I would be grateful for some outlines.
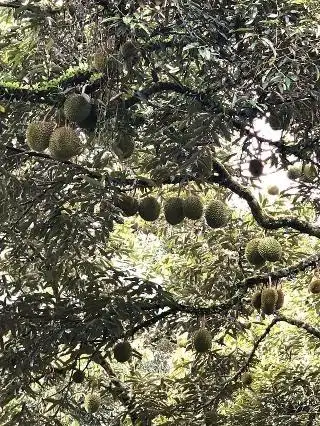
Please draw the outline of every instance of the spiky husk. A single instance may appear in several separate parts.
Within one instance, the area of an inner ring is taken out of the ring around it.
[[[261,291],[259,290],[253,293],[251,301],[253,307],[258,311],[260,311],[261,307]]]
[[[48,148],[49,144],[50,137],[54,129],[54,122],[31,122],[28,126],[26,133],[26,137],[27,143],[30,148],[31,149],[36,151],[41,152]]]
[[[312,164],[307,164],[303,166],[302,171],[302,180],[306,182],[313,182],[316,178],[318,174],[317,171],[316,167]]]
[[[85,373],[83,371],[79,370],[75,370],[72,376],[72,380],[76,383],[78,383],[78,384],[83,382],[85,378]]]
[[[261,239],[258,245],[258,249],[261,256],[264,260],[272,262],[275,262],[280,260],[282,255],[282,248],[280,243],[273,237],[266,237],[262,239]]]
[[[231,213],[227,205],[222,202],[223,201],[217,200],[213,200],[207,207],[205,212],[205,216],[207,224],[212,228],[218,228],[226,226],[230,218],[231,214]]]
[[[274,288],[266,288],[262,290],[261,297],[261,309],[264,314],[269,315],[273,314],[276,308],[276,306],[278,295],[277,290]]]
[[[138,210],[140,215],[144,220],[149,221],[154,221],[159,217],[161,208],[159,203],[156,198],[152,196],[148,196],[140,200]]]
[[[120,342],[115,345],[113,349],[114,358],[119,362],[123,363],[128,361],[131,359],[132,355],[132,349],[131,344],[127,341],[123,341],[125,342]]]
[[[252,159],[249,163],[249,171],[253,177],[259,177],[262,175],[264,166],[261,160],[256,159]]]
[[[276,305],[276,310],[278,310],[282,308],[284,303],[284,293],[282,289],[280,288],[278,288],[277,291],[277,296],[278,294]]]
[[[260,254],[258,247],[261,240],[260,238],[254,238],[247,243],[245,250],[245,254],[247,259],[250,264],[260,267],[264,265],[265,261]]]
[[[167,181],[170,181],[170,171],[165,167],[157,167],[151,171],[150,174],[151,179],[155,181],[157,183],[161,184]]]
[[[201,200],[199,196],[192,195],[183,200],[183,205],[184,213],[186,217],[192,220],[197,220],[201,218],[203,213],[203,205]]]
[[[172,225],[176,225],[182,222],[185,216],[184,215],[183,201],[181,198],[177,197],[172,197],[167,200],[166,201],[164,205],[164,214],[167,222]]]
[[[292,115],[292,113],[288,107],[284,106],[279,109],[273,109],[270,111],[270,115],[268,119],[268,121],[270,125],[273,130],[284,130],[288,129],[289,126],[291,121]]]
[[[270,195],[274,195],[274,196],[279,194],[279,187],[276,185],[270,185],[268,188],[268,194]]]
[[[65,117],[70,121],[79,123],[85,120],[89,116],[91,109],[91,105],[83,95],[77,94],[72,94],[67,97],[64,103],[64,107],[63,108]]]
[[[309,285],[309,291],[314,294],[319,294],[320,292],[320,278],[318,277],[313,277]]]
[[[195,332],[193,339],[194,347],[197,353],[204,353],[211,349],[212,341],[212,337],[210,331],[205,328],[201,328]]]
[[[302,174],[302,167],[300,164],[296,164],[289,167],[287,173],[287,177],[291,180],[296,180],[300,178],[301,178]]]
[[[131,40],[127,40],[121,47],[120,51],[122,56],[126,60],[130,59],[135,58],[138,56],[138,50],[135,45]]]
[[[138,212],[139,205],[138,200],[131,196],[123,194],[115,202],[116,206],[118,207],[122,210],[124,215],[128,217],[133,216]]]
[[[130,157],[133,153],[134,152],[135,144],[131,136],[129,135],[124,134],[120,134],[117,138],[113,145],[113,149],[116,154],[121,159],[126,159]]]
[[[79,137],[74,130],[68,127],[62,127],[55,129],[51,135],[49,143],[49,149],[52,156],[53,157],[59,160],[68,160],[73,157],[80,154],[82,150],[81,142]]]
[[[88,394],[85,398],[85,405],[88,412],[92,413],[96,412],[99,408],[101,404],[101,400],[100,395],[99,395],[95,393],[91,393],[93,394]]]
[[[248,386],[252,383],[253,379],[252,374],[248,372],[246,372],[242,375],[242,379],[241,379],[244,386]]]

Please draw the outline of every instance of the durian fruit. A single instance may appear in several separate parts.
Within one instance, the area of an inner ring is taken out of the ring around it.
[[[262,175],[264,166],[261,160],[257,159],[251,159],[249,163],[249,171],[253,177],[259,177]]]
[[[277,290],[274,288],[265,288],[262,290],[261,297],[261,309],[264,314],[269,315],[273,314],[276,308],[276,306],[278,295]]]
[[[89,115],[92,107],[91,103],[87,100],[85,96],[78,94],[72,94],[67,97],[65,101],[63,106],[64,114],[67,120],[74,122],[79,123],[85,120]]]
[[[309,285],[309,291],[313,294],[319,294],[320,292],[320,278],[316,276],[314,276],[311,281]]]
[[[127,40],[122,46],[121,45],[120,52],[125,61],[132,60],[136,61],[138,58],[138,50],[134,43],[130,40]]]
[[[212,410],[213,411],[207,411],[204,416],[205,420],[205,425],[208,426],[215,426],[217,421],[217,415],[216,411]]]
[[[159,184],[170,181],[170,171],[165,167],[157,167],[151,171],[150,174],[150,178],[154,181]]]
[[[134,197],[124,194],[117,198],[114,204],[122,210],[124,215],[128,217],[133,216],[138,212],[139,204],[137,200]]]
[[[276,305],[276,310],[278,310],[282,308],[284,303],[284,293],[282,289],[280,288],[278,288],[277,291],[277,296],[278,294]]]
[[[74,130],[69,127],[61,127],[56,129],[55,129],[51,135],[49,143],[49,149],[52,157],[62,161],[68,160],[73,157],[80,154],[82,150],[82,145],[79,137]]]
[[[92,394],[88,394],[85,398],[85,406],[88,412],[92,413],[96,412],[99,408],[101,404],[101,399],[99,394],[95,393],[90,393]]]
[[[178,197],[170,197],[164,204],[164,213],[166,220],[169,224],[174,225],[178,224],[182,222],[185,216],[184,213],[184,204],[182,198]]]
[[[139,207],[138,210],[141,217],[142,218],[147,221],[154,221],[159,217],[161,208],[159,203],[155,197],[151,196],[147,196],[147,197],[141,199],[139,203]]]
[[[205,328],[201,328],[195,332],[193,339],[194,349],[195,347],[196,352],[200,353],[204,353],[210,350],[211,349],[212,341],[212,337],[210,331]]]
[[[108,54],[105,48],[100,48],[96,50],[96,51],[93,55],[92,62],[95,69],[100,72],[104,72],[106,68],[107,58],[108,60]]]
[[[212,152],[208,149],[203,149],[203,150],[199,152],[198,157],[196,163],[196,170],[199,175],[205,177],[209,177],[212,173],[213,164],[212,157]]]
[[[129,361],[132,356],[132,349],[131,345],[128,341],[124,341],[116,344],[113,349],[114,358],[119,362],[123,363]]]
[[[287,173],[287,177],[291,180],[296,180],[300,178],[301,178],[302,174],[302,165],[300,164],[296,164],[289,167]]]
[[[83,371],[76,369],[78,370],[75,370],[72,376],[72,379],[74,382],[79,384],[83,382],[85,378],[85,373]]]
[[[26,133],[26,138],[29,148],[36,151],[41,152],[48,148],[49,144],[50,137],[54,129],[54,122],[48,122],[42,121],[44,122],[33,122],[29,123]]]
[[[264,260],[268,261],[275,262],[280,260],[282,255],[282,248],[280,243],[273,237],[266,237],[262,239],[261,239],[258,245],[258,249],[261,256]]]
[[[307,164],[303,166],[302,171],[302,179],[306,182],[312,182],[316,179],[317,175],[317,170],[313,164]]]
[[[292,116],[292,114],[290,110],[287,106],[283,105],[279,110],[272,109],[270,112],[270,117],[269,115],[268,121],[270,125],[273,130],[287,130],[290,124]]]
[[[127,134],[119,134],[113,145],[113,149],[116,155],[121,159],[126,159],[130,157],[133,153],[134,152],[135,144],[131,136]]]
[[[268,193],[269,195],[273,195],[274,196],[279,194],[279,187],[276,185],[270,185],[268,188]]]
[[[259,312],[261,308],[261,291],[259,290],[253,293],[251,301],[253,307]]]
[[[201,200],[199,196],[194,195],[192,195],[183,200],[183,206],[184,214],[188,219],[197,220],[201,218],[203,213],[203,205]]]
[[[244,386],[248,386],[251,385],[251,384],[253,380],[252,374],[248,372],[245,372],[242,376],[242,383]]]
[[[219,200],[214,200],[210,202],[205,211],[205,218],[207,223],[209,227],[213,228],[217,228],[224,227],[228,222],[230,218],[231,214],[230,210],[226,204]]]
[[[245,250],[245,254],[247,259],[250,264],[260,267],[264,265],[265,261],[263,257],[260,254],[258,247],[261,240],[260,238],[254,238],[247,243]]]

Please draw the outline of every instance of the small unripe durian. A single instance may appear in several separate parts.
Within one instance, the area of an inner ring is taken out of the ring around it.
[[[281,259],[282,253],[282,249],[281,245],[275,238],[271,237],[265,237],[259,242],[258,249],[261,256],[264,260],[272,262],[278,261]]]
[[[302,175],[302,179],[306,182],[312,182],[316,179],[317,175],[318,175],[317,170],[313,164],[307,164],[303,166]]]
[[[287,173],[287,177],[291,180],[296,180],[300,178],[301,178],[302,174],[302,168],[301,164],[296,164],[294,165],[289,167]]]
[[[68,160],[73,157],[80,154],[82,150],[81,142],[79,137],[74,130],[68,127],[61,127],[56,129],[55,129],[51,135],[49,143],[49,149],[52,157],[62,161]]]
[[[152,196],[148,196],[140,200],[139,204],[139,208],[138,210],[140,215],[144,220],[149,221],[154,221],[159,217],[161,208],[159,203],[156,198]]]
[[[188,197],[183,201],[183,205],[184,213],[186,217],[193,220],[197,220],[201,218],[203,213],[203,205],[201,201],[200,197],[194,195]]]
[[[99,395],[95,393],[91,393],[93,394],[88,394],[85,399],[85,405],[88,412],[92,413],[96,412],[99,408],[101,404],[101,400],[100,395]]]
[[[212,337],[210,332],[205,328],[201,328],[195,332],[193,340],[194,344],[194,347],[197,353],[204,353],[211,349],[212,341]]]
[[[258,247],[261,240],[260,238],[254,238],[247,243],[245,250],[245,254],[247,259],[250,264],[260,267],[264,265],[265,261],[263,257],[260,254]]]
[[[50,137],[54,129],[54,122],[31,122],[28,126],[26,133],[26,137],[27,143],[30,148],[31,149],[36,151],[41,152],[48,148],[49,144]]]
[[[248,386],[252,383],[253,379],[252,375],[250,374],[252,373],[246,372],[242,375],[242,382],[244,386]]]
[[[264,165],[263,164],[261,160],[256,159],[252,159],[249,163],[249,170],[250,172],[253,177],[260,177],[262,174]]]
[[[284,303],[284,294],[282,289],[278,288],[277,291],[277,296],[278,294],[276,305],[276,310],[278,310],[282,308]]]
[[[276,306],[278,295],[277,290],[274,288],[265,288],[262,290],[261,297],[261,309],[264,314],[269,315],[273,314],[276,308]]]
[[[279,187],[276,185],[270,185],[268,188],[268,193],[269,195],[273,195],[274,196],[279,194]]]
[[[123,341],[125,342],[120,342],[115,345],[113,349],[114,358],[119,362],[123,363],[129,361],[132,356],[132,349],[131,344],[127,341]]]
[[[78,384],[83,382],[85,378],[85,373],[83,371],[79,370],[75,370],[72,376],[72,380],[76,383],[78,383]]]
[[[139,204],[137,200],[133,197],[125,194],[119,197],[115,202],[116,206],[120,208],[123,212],[124,215],[128,217],[133,216],[138,212]]]
[[[261,291],[259,290],[253,294],[251,301],[253,307],[258,311],[260,311],[261,307]]]
[[[314,294],[319,294],[320,292],[320,278],[315,276],[316,277],[313,277],[309,285],[309,291]]]
[[[120,50],[121,54],[125,60],[136,58],[137,58],[138,54],[138,50],[135,45],[131,40],[128,40],[122,45]]]
[[[113,149],[116,154],[121,159],[126,159],[130,157],[133,153],[134,152],[135,144],[131,136],[129,135],[121,134],[114,143],[113,145]]]
[[[205,215],[206,221],[209,227],[214,228],[218,228],[226,226],[230,218],[231,214],[229,209],[228,206],[221,201],[219,200],[213,200],[207,207],[205,213]]]
[[[89,115],[91,110],[91,104],[83,95],[77,94],[72,94],[67,97],[64,103],[64,114],[66,118],[70,121],[79,123],[86,119]]]
[[[165,202],[164,207],[164,213],[166,220],[169,224],[174,225],[178,224],[182,222],[185,216],[184,217],[183,201],[181,198],[177,197],[171,197]]]

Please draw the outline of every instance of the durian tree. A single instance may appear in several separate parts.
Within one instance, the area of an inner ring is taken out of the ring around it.
[[[320,248],[319,203],[320,7],[317,0],[233,0],[84,1],[6,0],[0,3],[0,360],[1,374],[0,425],[196,425],[320,425],[319,338]]]

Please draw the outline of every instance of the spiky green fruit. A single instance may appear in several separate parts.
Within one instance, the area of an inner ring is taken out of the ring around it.
[[[81,142],[79,137],[74,130],[68,127],[62,127],[55,129],[51,135],[49,143],[49,149],[52,156],[53,157],[59,160],[68,160],[73,157],[80,154],[82,150]]]
[[[273,130],[287,130],[290,124],[292,116],[290,109],[285,106],[283,106],[283,107],[277,110],[273,109],[270,111],[270,117],[269,115],[268,121],[270,125]]]
[[[251,301],[253,307],[258,311],[260,311],[261,307],[261,291],[259,290],[253,293]]]
[[[264,314],[269,315],[273,314],[276,308],[276,306],[278,295],[277,290],[274,288],[265,288],[262,290],[261,297],[261,309]]]
[[[280,243],[273,237],[266,237],[262,239],[261,239],[258,245],[258,249],[261,256],[264,260],[268,261],[275,262],[280,260],[282,255],[282,248]]]
[[[320,278],[318,277],[313,277],[309,285],[309,291],[313,294],[319,294],[320,292]]]
[[[244,386],[248,386],[252,383],[253,379],[252,374],[248,372],[246,372],[242,375],[242,379],[241,379]]]
[[[140,200],[138,210],[140,215],[144,220],[149,221],[154,221],[159,217],[161,208],[159,203],[156,198],[152,196],[148,196]]]
[[[74,382],[79,384],[83,382],[85,378],[85,373],[83,371],[79,370],[75,370],[72,376],[72,379]]]
[[[269,195],[273,195],[274,196],[279,194],[279,187],[276,185],[270,185],[268,188],[268,193]]]
[[[276,310],[278,310],[282,308],[284,303],[284,293],[282,289],[280,288],[278,288],[277,291],[277,296],[278,294],[276,305]]]
[[[186,217],[193,220],[197,220],[201,218],[203,213],[203,205],[201,200],[200,197],[196,196],[197,195],[193,195],[188,197],[183,201],[183,206],[185,217]]]
[[[316,167],[312,164],[307,164],[303,166],[302,171],[302,180],[304,180],[306,182],[313,182],[316,178],[318,174],[317,171]]]
[[[116,154],[121,159],[126,159],[130,157],[133,153],[134,152],[135,144],[132,137],[130,135],[126,134],[119,134],[117,138],[113,145],[113,149]]]
[[[212,173],[213,164],[211,151],[209,149],[205,149],[201,151],[200,150],[196,163],[196,170],[200,176],[209,177]]]
[[[300,164],[296,164],[289,167],[287,173],[287,177],[291,180],[296,180],[300,178],[301,178],[302,174],[302,165]]]
[[[30,148],[31,149],[36,151],[41,152],[48,148],[49,144],[50,137],[54,129],[54,122],[31,122],[28,126],[26,133],[26,137],[27,143]]]
[[[85,398],[85,405],[88,412],[92,413],[96,412],[99,408],[101,404],[101,400],[100,395],[96,393],[91,393],[93,394],[88,394]]]
[[[209,227],[214,228],[218,228],[226,226],[230,218],[231,214],[231,213],[227,205],[222,202],[223,201],[218,200],[214,200],[210,202],[210,203],[207,207],[205,213],[205,218],[207,223]]]
[[[167,200],[166,201],[164,205],[164,213],[166,220],[169,224],[174,225],[178,224],[182,222],[185,216],[184,215],[183,200],[179,197],[172,197]]]
[[[251,159],[249,163],[249,171],[253,177],[259,177],[262,175],[264,166],[261,160],[257,159]]]
[[[128,217],[133,216],[138,212],[139,205],[138,200],[137,201],[134,197],[124,194],[117,198],[114,204],[122,210],[124,215]]]
[[[89,116],[91,109],[91,103],[87,100],[85,96],[78,94],[72,94],[67,97],[65,101],[63,106],[64,114],[67,119],[72,122],[81,122],[85,120]]]
[[[245,250],[245,254],[248,261],[250,263],[253,265],[260,267],[264,265],[265,261],[263,257],[261,255],[258,249],[259,244],[261,240],[260,238],[254,238],[247,243]]]
[[[124,341],[116,344],[113,349],[114,358],[119,362],[123,363],[129,361],[132,356],[132,349],[131,345],[128,341]]]
[[[211,349],[212,341],[212,337],[210,331],[205,328],[201,328],[195,332],[193,339],[194,347],[197,353],[204,353],[210,350]]]
[[[157,167],[151,171],[150,174],[151,179],[155,181],[157,183],[161,184],[167,181],[170,181],[170,171],[165,167]]]
[[[125,60],[136,58],[137,58],[138,54],[138,50],[134,43],[130,40],[128,40],[121,46],[120,50],[121,54]]]

